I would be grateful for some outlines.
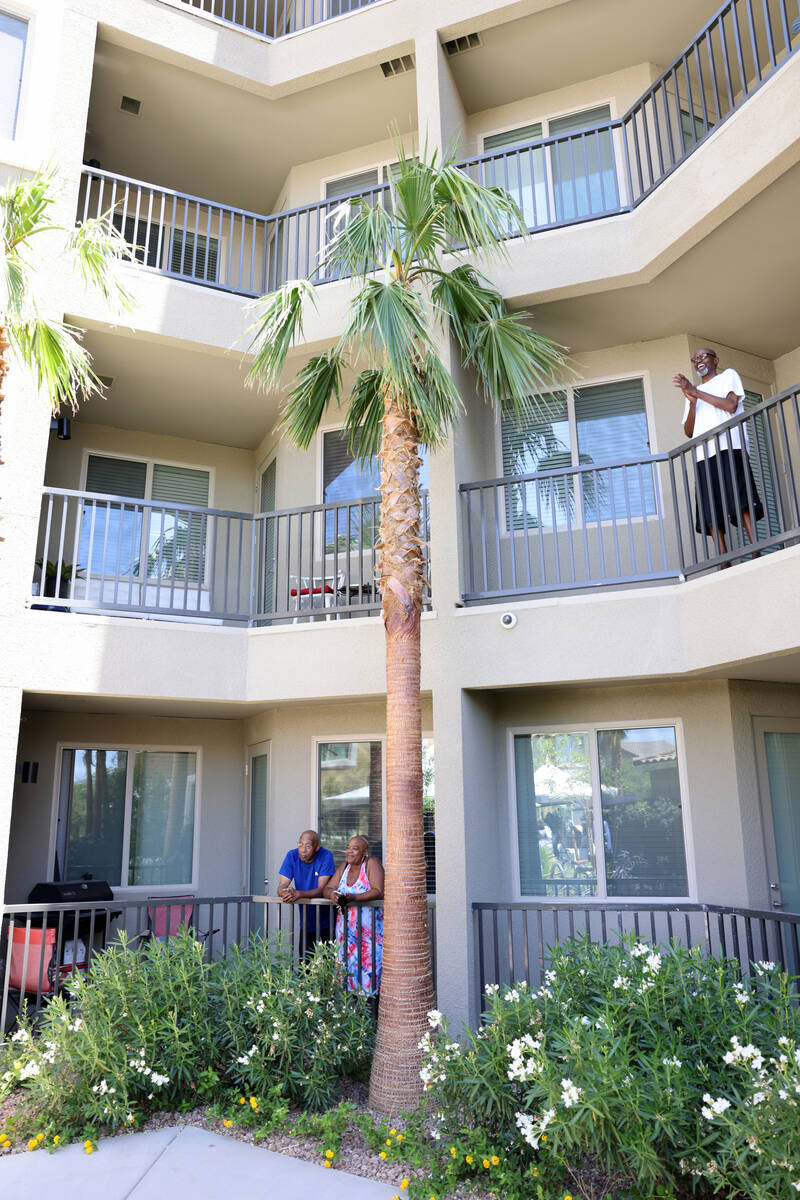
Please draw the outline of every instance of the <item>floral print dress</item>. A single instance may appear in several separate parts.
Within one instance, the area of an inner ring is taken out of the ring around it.
[[[373,996],[378,994],[382,967],[383,933],[383,907],[373,908],[354,905],[337,914],[336,927],[337,953],[340,963],[346,966],[347,990]],[[360,864],[359,874],[354,884],[348,885],[347,880],[348,868],[344,870],[337,886],[340,895],[357,894],[369,891],[372,887],[366,871],[366,860]]]

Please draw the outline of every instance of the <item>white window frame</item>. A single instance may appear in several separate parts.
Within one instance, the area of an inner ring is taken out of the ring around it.
[[[34,41],[36,34],[37,14],[34,9],[15,3],[8,3],[4,0],[0,0],[0,11],[6,15],[26,23],[27,27],[23,56],[22,71],[15,117],[15,128],[13,136],[9,138],[0,137],[0,147],[17,147],[26,137],[28,124],[29,94],[31,87],[32,66]]]
[[[310,793],[312,797],[310,816],[310,828],[319,830],[321,817],[321,797],[319,793],[319,745],[328,743],[380,742],[382,750],[382,844],[384,849],[383,860],[385,864],[386,821],[386,733],[376,734],[347,733],[338,734],[315,735],[312,740],[312,781]],[[434,769],[435,771],[435,749],[436,739],[433,731],[428,731],[423,728],[421,736],[423,740],[434,741]],[[434,810],[434,823],[435,825],[436,810]]]
[[[192,879],[182,883],[137,885],[122,883],[116,886],[116,892],[135,896],[162,894],[166,896],[183,894],[189,889],[195,893],[198,889],[200,827],[202,802],[203,746],[191,745],[116,742],[112,743],[96,741],[90,738],[57,742],[56,748],[50,835],[48,854],[48,870],[52,872],[55,862],[60,796],[63,751],[84,749],[125,751],[127,755],[121,862],[121,873],[127,877],[129,869],[130,835],[133,789],[133,769],[134,757],[137,752],[193,753],[196,757],[192,867]]]
[[[577,424],[575,408],[575,392],[585,388],[633,380],[641,380],[643,387],[646,425],[651,457],[658,454],[651,378],[649,369],[643,369],[587,378],[577,382],[554,384],[550,391],[566,393],[570,445],[571,469],[579,467]],[[630,516],[631,524],[642,524],[645,520],[656,521],[664,510],[660,475],[657,469],[654,476],[656,512]],[[497,478],[505,478],[504,472],[502,436],[502,418],[499,414],[495,421],[495,458]],[[510,528],[508,523],[507,504],[503,503],[501,535],[525,537],[525,529]],[[570,521],[570,528],[583,529],[583,524],[576,513],[575,519]],[[599,523],[601,528],[612,526],[616,522],[611,518],[603,518]],[[566,529],[566,520],[557,522],[555,530]],[[600,467],[614,466],[612,464],[596,464]],[[594,528],[598,523],[593,520],[589,523]],[[536,530],[530,526],[528,536]]]
[[[508,812],[514,897],[514,901],[544,900],[551,905],[570,906],[577,897],[542,896],[523,893],[521,889],[516,773],[514,767],[514,737],[519,736],[562,734],[586,734],[588,743],[593,805],[593,836],[597,869],[598,895],[580,896],[580,902],[606,907],[621,903],[646,904],[695,903],[697,894],[694,848],[689,817],[689,796],[682,719],[667,716],[625,721],[615,720],[533,725],[506,728],[506,754],[508,769]],[[681,811],[688,894],[681,896],[608,896],[605,869],[605,849],[603,837],[597,840],[598,829],[602,832],[602,804],[597,736],[599,731],[627,730],[674,727],[676,740],[676,759],[681,797]]]
[[[215,468],[204,464],[195,465],[187,462],[158,457],[132,454],[125,454],[115,451],[85,447],[82,456],[80,479],[82,483],[79,490],[85,495],[94,495],[87,490],[88,466],[90,456],[118,459],[125,462],[143,463],[146,467],[145,488],[145,498],[132,498],[142,505],[152,504],[151,495],[154,469],[155,465],[181,468],[206,472],[209,478],[209,490],[208,509],[214,508]],[[210,586],[209,575],[210,568],[209,557],[203,549],[203,576],[201,585],[204,589]],[[142,547],[146,537],[146,523],[142,521]],[[145,587],[149,581],[145,578],[142,582]],[[101,577],[107,578],[104,568]]]

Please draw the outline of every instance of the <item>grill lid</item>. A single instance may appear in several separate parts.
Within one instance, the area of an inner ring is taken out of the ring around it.
[[[37,883],[28,895],[28,903],[52,904],[77,902],[94,903],[113,900],[113,893],[107,881],[101,880],[78,880],[74,881],[46,881]]]

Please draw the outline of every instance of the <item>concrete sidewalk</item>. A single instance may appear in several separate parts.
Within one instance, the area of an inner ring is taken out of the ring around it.
[[[389,1200],[398,1190],[377,1182],[256,1147],[196,1127],[188,1126],[102,1139],[96,1152],[88,1156],[79,1143],[51,1153],[42,1150],[12,1156],[0,1161],[0,1196],[23,1200],[49,1194],[78,1197],[82,1200],[173,1200],[184,1195],[191,1200],[230,1200],[234,1197],[258,1196],[266,1199],[283,1195],[303,1200]]]

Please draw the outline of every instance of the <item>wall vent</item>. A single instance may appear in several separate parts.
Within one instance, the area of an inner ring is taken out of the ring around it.
[[[120,110],[134,116],[139,116],[141,108],[141,101],[129,96],[123,95],[121,99]]]
[[[455,38],[444,43],[444,48],[449,57],[481,46],[482,42],[479,34],[475,32]]]
[[[380,64],[384,77],[389,78],[394,77],[412,71],[416,67],[413,55],[405,55],[401,57],[386,61]]]

